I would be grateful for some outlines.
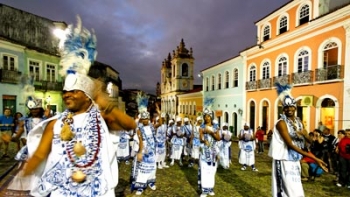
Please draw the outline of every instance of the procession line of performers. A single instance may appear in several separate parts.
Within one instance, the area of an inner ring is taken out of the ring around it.
[[[197,117],[195,124],[191,124],[188,118],[184,118],[176,117],[175,122],[171,119],[167,125],[164,113],[157,113],[161,116],[156,118],[155,122],[151,122],[149,113],[146,107],[139,110],[139,117],[135,120],[137,123],[137,127],[132,138],[133,142],[130,154],[134,158],[132,163],[131,172],[131,192],[135,191],[135,195],[141,195],[147,187],[152,190],[156,190],[156,168],[161,169],[170,167],[164,162],[168,154],[171,161],[169,166],[173,166],[175,162],[180,166],[183,166],[183,160],[186,159],[188,163],[188,167],[192,167],[196,163],[198,166],[198,188],[202,196],[211,195],[215,195],[214,190],[216,169],[220,165],[225,169],[229,168],[231,157],[230,158],[231,133],[228,129],[227,123],[225,123],[222,130],[214,119],[213,112],[209,110],[205,110],[202,116]],[[119,143],[123,143],[123,146],[118,146],[120,150],[118,152],[122,153],[129,150],[124,144],[129,138],[127,137],[121,138]],[[143,100],[147,100],[138,94],[138,105],[142,107]],[[118,155],[118,159],[122,157],[127,158],[125,155]],[[122,135],[128,132],[122,132]]]

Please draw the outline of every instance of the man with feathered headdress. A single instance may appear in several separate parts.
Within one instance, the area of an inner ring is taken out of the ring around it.
[[[320,167],[327,172],[326,164],[323,161],[308,153],[302,150],[304,146],[305,140],[309,140],[308,133],[304,128],[302,122],[295,115],[295,111],[297,106],[295,100],[291,94],[291,85],[282,85],[276,82],[278,97],[283,107],[283,113],[275,126],[269,152],[269,156],[273,158],[272,169],[272,194],[274,197],[287,196],[304,196],[300,173],[301,173],[300,161],[304,155],[305,156],[315,160]]]
[[[150,120],[150,114],[147,110],[148,102],[148,96],[138,93],[137,97],[138,109],[140,116],[138,127],[136,130],[136,135],[134,135],[134,149],[137,153],[132,166],[131,181],[131,191],[136,190],[136,195],[141,195],[147,186],[152,190],[156,190],[156,149],[155,128],[162,124],[162,119],[160,119],[156,126],[151,125]],[[156,106],[158,114],[160,114],[159,108],[157,104]]]
[[[80,19],[78,17],[78,24],[74,29],[71,24],[65,31],[66,35],[61,41],[61,60],[60,64],[62,68],[61,74],[65,76],[65,80],[62,99],[67,109],[62,113],[42,122],[30,131],[28,135],[28,149],[30,158],[24,169],[24,175],[35,173],[36,179],[33,183],[31,195],[35,196],[66,197],[88,197],[92,196],[107,197],[115,197],[114,190],[118,182],[118,166],[116,158],[116,151],[113,146],[113,135],[108,131],[129,130],[134,129],[136,125],[133,119],[116,108],[116,104],[111,101],[106,91],[101,89],[102,86],[88,76],[87,75],[92,62],[96,59],[96,37],[86,29],[82,27]]]

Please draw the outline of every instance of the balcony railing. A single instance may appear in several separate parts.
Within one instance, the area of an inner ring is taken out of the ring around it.
[[[263,79],[259,80],[259,88],[262,89],[270,89],[272,86],[272,79],[270,78],[266,79]]]
[[[34,84],[35,90],[44,91],[62,91],[63,89],[63,82],[59,82],[43,81],[35,81]]]
[[[246,90],[256,90],[258,88],[257,83],[257,81],[249,81],[247,82],[246,83]]]
[[[301,72],[293,73],[292,75],[292,79],[293,79],[292,83],[296,85],[299,84],[304,84],[311,83],[313,80],[313,71],[303,71],[305,72]]]
[[[21,75],[21,72],[12,70],[0,69],[0,82],[2,83],[6,83],[17,84],[19,83],[19,79]]]
[[[281,84],[282,85],[290,84],[290,75],[285,75],[281,76],[275,76],[273,79],[273,84],[275,84],[277,82]]]
[[[327,67],[323,69],[316,69],[315,72],[315,81],[317,81],[317,82],[330,80],[339,79],[341,78],[342,70],[342,66],[340,65],[332,65]]]

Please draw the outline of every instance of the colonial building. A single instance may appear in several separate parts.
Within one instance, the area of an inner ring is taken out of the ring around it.
[[[53,21],[0,3],[0,88],[0,109],[7,107],[12,108],[13,113],[17,112],[26,113],[25,100],[26,100],[21,91],[23,86],[21,78],[31,75],[34,79],[35,92],[37,98],[41,98],[45,106],[49,104],[53,112],[62,111],[64,108],[62,101],[63,80],[59,74],[59,64],[60,58],[58,48],[59,39],[54,35],[53,29],[64,29],[67,27],[66,23]],[[125,109],[125,105],[119,96],[119,91],[121,87],[121,81],[119,77],[119,73],[109,66],[95,61],[91,68],[91,76],[98,78],[102,77],[105,82],[110,83],[107,86],[111,97],[117,98],[120,110]]]
[[[183,94],[177,95],[179,103],[179,107],[178,116],[182,118],[186,117],[190,119],[193,125],[193,123],[195,123],[197,116],[203,115],[202,114],[203,108],[203,102],[202,85],[194,85],[194,86],[193,90],[187,91],[187,92]]]
[[[175,118],[175,116],[179,114],[179,102],[177,96],[186,92],[193,89],[193,85],[194,80],[193,76],[194,68],[194,61],[192,47],[190,50],[186,49],[184,41],[182,39],[179,46],[174,50],[171,56],[169,52],[168,58],[163,61],[161,69],[161,80],[160,84],[161,94],[161,101],[162,111],[166,113],[170,118]]]
[[[12,108],[13,113],[16,112],[26,113],[25,100],[21,92],[23,85],[20,78],[24,76],[34,76],[34,85],[36,89],[36,96],[43,99],[43,104],[50,104],[53,111],[62,111],[62,105],[61,93],[62,87],[62,80],[58,73],[59,58],[57,48],[59,40],[53,34],[52,30],[56,28],[66,28],[65,22],[57,22],[38,16],[1,4],[0,5],[0,86],[1,84],[0,93],[1,97],[0,104],[1,109],[8,107]]]
[[[224,123],[228,123],[229,127],[234,136],[238,135],[238,131],[243,128],[246,119],[244,118],[246,113],[245,108],[245,86],[244,82],[245,78],[244,59],[240,56],[236,56],[205,69],[200,72],[203,78],[203,97],[214,98],[214,105],[212,106],[212,110],[215,111],[215,120],[216,118],[221,126],[223,122]]]
[[[294,0],[287,3],[256,22],[258,40],[256,45],[241,52],[241,56],[245,57],[246,81],[246,97],[245,118],[249,121],[252,128],[261,126],[266,130],[272,129],[282,111],[274,85],[277,81],[282,84],[293,84],[292,95],[298,102],[297,115],[303,122],[309,131],[315,129],[320,121],[336,135],[338,130],[344,128],[350,128],[350,116],[348,112],[350,108],[350,70],[350,5],[348,0]]]

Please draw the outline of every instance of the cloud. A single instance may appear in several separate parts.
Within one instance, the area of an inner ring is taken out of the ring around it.
[[[15,1],[9,0],[0,0],[1,3],[54,20],[75,23],[75,15],[80,14],[84,27],[95,29],[98,41],[97,49],[98,53],[97,60],[110,65],[118,71],[123,82],[123,88],[136,88],[155,94],[156,83],[160,81],[160,71],[162,62],[179,44],[183,38],[188,49],[192,46],[195,60],[195,76],[202,70],[237,55],[242,50],[256,43],[256,29],[254,22],[269,14],[290,0],[269,0],[247,1],[221,0],[178,0],[174,1],[160,0],[106,0],[102,1],[84,0],[77,1],[61,0],[44,1],[40,0],[19,0]],[[200,84],[199,78],[195,77],[195,84]]]

